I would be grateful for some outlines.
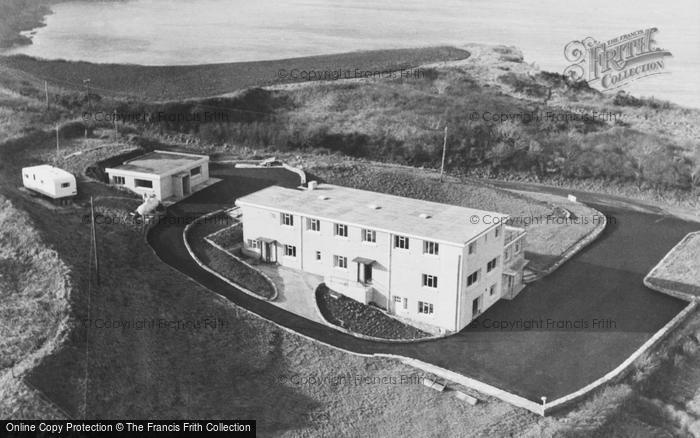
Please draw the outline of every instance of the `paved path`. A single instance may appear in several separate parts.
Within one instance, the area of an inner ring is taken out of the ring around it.
[[[364,354],[389,353],[417,359],[463,374],[538,402],[543,394],[551,400],[577,390],[612,370],[685,307],[683,302],[645,288],[642,281],[647,272],[688,232],[700,229],[700,224],[662,215],[648,209],[621,208],[611,197],[575,192],[579,199],[614,219],[597,241],[584,249],[552,274],[530,285],[513,301],[502,300],[484,313],[470,327],[449,338],[409,344],[372,342],[356,338],[247,295],[200,268],[189,256],[182,242],[182,224],[164,223],[153,229],[147,239],[162,260],[237,304],[267,319],[328,344]],[[281,169],[235,169],[212,166],[212,172],[225,180],[193,196],[170,210],[170,215],[191,216],[232,205],[235,198],[276,183],[289,186],[298,185],[297,176]],[[549,320],[568,325],[572,328],[549,327],[522,329],[522,324]],[[521,328],[499,329],[493,327],[496,321],[508,324],[521,324]]]
[[[271,304],[309,319],[316,322],[325,323],[318,312],[315,296],[316,287],[323,282],[323,278],[320,276],[287,268],[281,266],[260,264],[255,267],[266,273],[276,284],[278,291],[278,297]]]

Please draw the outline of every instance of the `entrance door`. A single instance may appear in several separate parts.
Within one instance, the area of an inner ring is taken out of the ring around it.
[[[480,294],[480,296],[473,300],[472,312],[473,316],[471,317],[476,318],[481,312],[481,305],[482,297]]]
[[[371,284],[372,282],[372,265],[370,264],[364,264],[364,283],[367,284]]]
[[[190,177],[189,175],[185,175],[182,179],[182,186],[183,196],[186,196],[190,194]]]

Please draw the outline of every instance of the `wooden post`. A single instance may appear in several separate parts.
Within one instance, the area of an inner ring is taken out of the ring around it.
[[[57,161],[60,157],[60,149],[59,130],[59,126],[57,123],[56,128],[56,155]]]
[[[440,181],[442,181],[443,180],[444,168],[446,156],[447,139],[448,127],[446,123],[444,130],[444,137],[443,144],[442,157],[441,164],[440,177]]]
[[[47,81],[43,81],[45,82],[45,95],[46,109],[48,110],[50,106],[49,103],[48,85],[48,83]]]
[[[98,285],[100,284],[99,263],[97,250],[96,237],[95,216],[93,200],[92,195],[90,199],[91,213],[91,221],[92,241],[94,257],[96,277],[96,284]]]

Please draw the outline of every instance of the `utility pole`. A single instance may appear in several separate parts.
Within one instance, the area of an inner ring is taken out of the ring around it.
[[[88,78],[83,80],[83,82],[86,88],[87,99],[88,101],[88,106],[91,112],[92,112],[92,106],[90,94],[90,87],[91,79]],[[88,134],[88,126],[86,122],[85,127],[85,137],[87,140]]]
[[[448,128],[447,123],[444,128],[444,136],[443,143],[442,158],[441,162],[440,179],[441,183],[443,180],[444,168],[445,164],[446,154],[447,140]]]
[[[57,123],[56,128],[56,155],[57,161],[60,157],[60,145],[59,130],[59,126]]]
[[[50,106],[49,103],[48,84],[48,83],[45,79],[44,83],[45,87],[45,95],[46,109],[48,110]]]
[[[115,142],[118,141],[118,134],[117,115],[117,111],[116,108],[113,112],[113,119],[115,135]]]
[[[97,249],[96,237],[95,216],[93,200],[92,195],[90,199],[91,215],[91,224],[92,238],[92,242],[94,257],[96,277],[96,283],[99,287],[100,282],[99,263]]]
[[[86,93],[88,101],[88,105],[91,110],[92,108],[90,93],[90,87],[91,79],[87,78],[88,79],[84,79],[83,82],[86,88]]]

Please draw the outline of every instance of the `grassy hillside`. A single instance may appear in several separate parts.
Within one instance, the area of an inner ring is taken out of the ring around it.
[[[47,80],[51,85],[69,90],[84,90],[83,80],[89,78],[94,92],[99,95],[141,100],[174,100],[205,97],[228,93],[248,87],[294,82],[294,77],[327,77],[331,80],[339,72],[342,77],[378,72],[387,72],[434,62],[464,59],[470,55],[467,51],[449,47],[432,47],[428,48],[379,50],[268,61],[213,64],[189,66],[149,66],[97,64],[82,62],[40,60],[25,56],[0,57],[0,65],[28,73],[38,87],[43,88],[43,81]]]

